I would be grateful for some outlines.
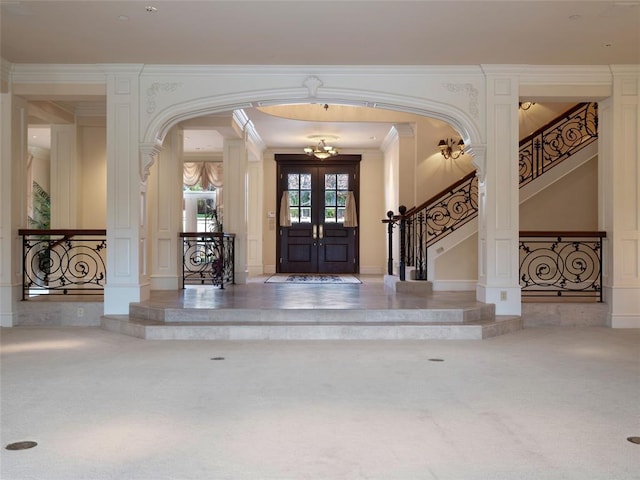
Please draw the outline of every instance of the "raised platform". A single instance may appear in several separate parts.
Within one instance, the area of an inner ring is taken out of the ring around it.
[[[381,279],[365,279],[362,284],[336,285],[266,284],[254,281],[244,285],[231,285],[222,290],[209,287],[191,287],[179,292],[153,292],[150,300],[130,305],[129,315],[103,316],[101,320],[102,328],[119,333],[147,339],[302,340],[371,340],[480,339],[513,332],[522,329],[522,319],[518,317],[496,317],[494,305],[477,302],[472,292],[407,293],[388,288]]]

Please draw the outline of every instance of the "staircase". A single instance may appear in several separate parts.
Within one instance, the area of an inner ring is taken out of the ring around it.
[[[403,216],[406,221],[405,250],[405,264],[412,269],[412,279],[419,280],[434,278],[435,260],[444,253],[476,233],[478,229],[477,176],[472,172],[420,205],[409,210]],[[581,103],[556,118],[520,142],[519,156],[520,186],[520,203],[525,202],[597,155],[597,103]]]

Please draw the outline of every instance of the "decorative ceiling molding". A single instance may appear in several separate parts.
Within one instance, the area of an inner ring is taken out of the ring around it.
[[[323,86],[323,82],[319,78],[315,76],[309,76],[304,80],[303,85],[307,88],[309,93],[309,97],[313,98],[317,97],[317,92],[318,88]]]
[[[233,111],[233,120],[235,124],[239,126],[241,130],[244,134],[245,140],[248,144],[247,146],[259,155],[267,148],[265,143],[255,128],[253,123],[242,109],[238,109]]]
[[[454,93],[458,93],[462,92],[467,94],[469,102],[468,105],[468,111],[475,119],[479,119],[479,92],[477,88],[475,88],[473,84],[469,83],[447,83],[442,86],[449,91]]]
[[[159,92],[163,92],[168,93],[173,92],[183,85],[182,82],[154,82],[147,89],[147,102],[146,113],[150,114],[154,113],[157,107],[156,100],[156,96]]]

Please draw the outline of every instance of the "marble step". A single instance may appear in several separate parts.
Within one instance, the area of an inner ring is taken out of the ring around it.
[[[202,322],[206,323],[249,322],[265,323],[278,322],[289,322],[311,324],[322,322],[367,322],[371,323],[382,322],[427,323],[461,323],[492,319],[495,315],[495,305],[491,304],[462,308],[423,309],[416,308],[410,309],[378,309],[312,308],[278,309],[271,308],[249,309],[232,309],[218,308],[214,309],[196,308],[166,308],[135,304],[131,304],[128,315],[133,318],[172,323],[193,323]]]
[[[344,320],[340,321],[295,322],[289,321],[262,321],[168,322],[131,317],[126,315],[108,315],[101,318],[101,327],[113,332],[151,340],[391,340],[427,340],[432,339],[445,340],[477,340],[519,331],[522,327],[522,317],[501,316],[489,319],[455,323],[451,322],[359,321]]]

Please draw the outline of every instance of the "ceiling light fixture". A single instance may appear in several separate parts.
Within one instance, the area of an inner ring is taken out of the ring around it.
[[[519,109],[524,110],[529,110],[534,104],[535,106],[535,102],[519,102]]]
[[[145,7],[145,10],[150,13],[154,13],[157,12],[157,8],[154,6],[149,5]]]
[[[316,146],[309,146],[304,148],[304,153],[310,156],[313,156],[322,160],[337,155],[338,151],[333,147],[329,145],[326,145],[325,140],[322,138]]]
[[[441,152],[445,159],[451,158],[456,159],[463,155],[464,155],[464,143],[461,138],[456,144],[453,139],[443,139],[439,142],[438,146]]]

